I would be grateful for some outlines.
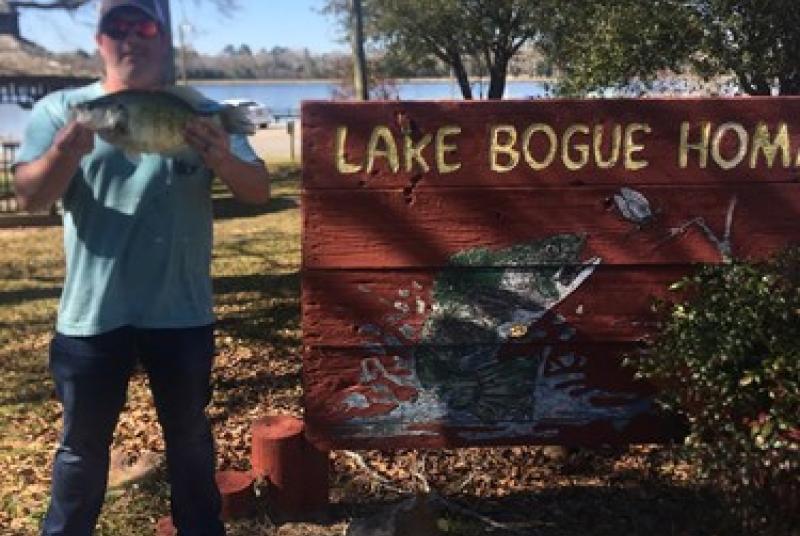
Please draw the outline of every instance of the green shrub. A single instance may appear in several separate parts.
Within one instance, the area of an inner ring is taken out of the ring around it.
[[[671,287],[681,295],[678,300],[657,304],[663,323],[646,350],[627,359],[628,365],[635,367],[638,376],[649,380],[660,386],[659,402],[666,408],[685,417],[688,422],[687,451],[703,474],[722,487],[737,503],[747,523],[797,522],[800,510],[800,362],[800,249],[791,249],[765,262],[706,266]]]

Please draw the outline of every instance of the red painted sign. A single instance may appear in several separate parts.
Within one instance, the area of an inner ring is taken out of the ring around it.
[[[655,328],[650,305],[695,264],[763,256],[778,250],[800,234],[800,122],[800,98],[746,98],[741,99],[455,102],[305,103],[303,109],[303,312],[306,421],[311,438],[326,447],[423,447],[523,443],[587,444],[658,441],[675,433],[668,420],[654,412],[651,388],[635,381],[620,365],[621,357],[640,348],[642,339]]]

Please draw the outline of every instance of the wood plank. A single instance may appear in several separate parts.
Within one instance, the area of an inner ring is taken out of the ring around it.
[[[655,300],[673,298],[667,288],[687,273],[690,267],[678,265],[642,266],[595,266],[574,289],[570,285],[583,275],[580,266],[560,274],[560,287],[553,285],[554,268],[430,270],[390,271],[309,271],[304,274],[302,320],[305,344],[310,345],[329,345],[367,347],[390,347],[405,344],[476,344],[501,342],[513,346],[534,342],[547,343],[562,342],[565,337],[581,341],[638,341],[652,332],[656,321],[651,307]]]
[[[442,189],[416,192],[410,205],[402,191],[350,191],[346,190],[306,191],[303,198],[303,263],[306,268],[354,269],[376,267],[410,268],[446,266],[454,254],[478,247],[496,251],[522,244],[533,244],[563,233],[586,237],[581,258],[600,257],[603,264],[643,264],[719,262],[723,259],[719,245],[725,238],[728,214],[732,210],[731,243],[733,255],[738,258],[762,257],[783,248],[792,238],[800,235],[800,184],[742,184],[738,185],[684,187],[644,186],[636,190],[648,200],[651,217],[639,220],[624,216],[613,196],[621,196],[619,188],[609,187],[502,189]]]
[[[309,435],[323,447],[411,448],[526,443],[588,444],[651,441],[671,437],[677,428],[652,408],[652,387],[635,382],[619,362],[624,353],[640,351],[655,322],[650,303],[697,263],[718,263],[738,258],[761,258],[780,250],[800,235],[800,97],[739,99],[567,100],[468,102],[305,103],[303,110],[303,309],[305,406]]]
[[[370,354],[355,348],[314,347],[307,351],[304,369],[306,420],[312,440],[328,448],[385,447],[437,447],[492,444],[537,443],[597,444],[664,440],[677,432],[675,422],[658,414],[651,402],[652,388],[631,378],[630,373],[619,368],[619,356],[636,349],[631,345],[585,343],[531,347],[525,355],[502,355],[502,348],[490,345],[453,347],[399,347],[387,355]],[[460,361],[452,359],[462,353]]]
[[[304,172],[303,182],[305,189],[362,189],[405,188],[417,190],[440,187],[463,186],[483,187],[673,184],[677,185],[780,181],[798,180],[800,139],[800,97],[771,98],[683,99],[510,100],[487,102],[388,102],[354,103],[305,102],[302,109]],[[340,127],[348,130],[342,138],[341,162],[361,170],[352,173],[344,172],[337,163],[337,131]],[[499,145],[517,150],[516,163],[505,153],[490,150],[495,137]],[[418,146],[418,158],[405,158],[405,137]],[[548,125],[552,132],[532,131],[529,144],[524,143],[526,130],[536,124]],[[513,145],[507,133],[492,134],[497,126],[512,128],[518,138]],[[436,140],[448,126],[459,129],[457,134],[443,135],[438,150]],[[598,138],[599,162],[595,156],[594,132],[599,126],[602,136]],[[437,150],[446,166],[459,167],[454,172],[436,165]],[[612,150],[616,127],[621,130],[617,152]],[[397,152],[396,164],[384,155],[394,147]],[[370,139],[374,138],[372,166],[368,167]],[[775,156],[770,164],[763,154],[765,145]],[[492,172],[493,162],[511,170]],[[552,148],[553,160],[539,169],[537,163],[546,163]],[[687,123],[685,139],[682,144],[682,123]],[[779,151],[768,147],[778,141]],[[534,164],[528,164],[526,150]],[[787,130],[781,139],[783,124]],[[584,166],[583,154],[589,155]]]

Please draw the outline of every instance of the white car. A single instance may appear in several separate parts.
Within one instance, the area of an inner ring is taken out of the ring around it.
[[[267,128],[270,124],[275,122],[275,118],[269,108],[262,104],[252,100],[246,99],[229,99],[222,102],[226,104],[238,107],[242,106],[247,108],[248,116],[253,124],[258,128]]]

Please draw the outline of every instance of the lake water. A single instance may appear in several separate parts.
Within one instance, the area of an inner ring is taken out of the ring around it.
[[[334,81],[270,81],[272,82],[216,83],[189,83],[213,100],[222,100],[240,98],[255,100],[264,104],[271,108],[275,114],[284,117],[299,113],[301,100],[331,100],[340,84]],[[442,80],[440,81],[406,81],[396,82],[395,88],[401,100],[419,100],[462,99],[457,84],[453,81]],[[0,140],[22,139],[29,112],[14,105],[0,105]],[[505,98],[529,98],[545,96],[547,89],[544,83],[532,81],[512,80],[507,83]],[[488,83],[474,83],[473,87],[474,97],[478,98],[485,95],[488,89]]]

